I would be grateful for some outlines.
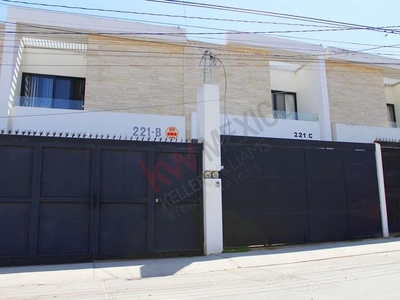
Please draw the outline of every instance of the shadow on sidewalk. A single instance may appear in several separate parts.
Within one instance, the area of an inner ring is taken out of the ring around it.
[[[187,271],[192,272],[199,268],[207,269],[204,265],[209,262],[220,264],[222,270],[227,265],[233,266],[235,264],[234,259],[247,257],[254,258],[257,256],[265,256],[281,254],[301,253],[309,251],[315,251],[333,249],[344,250],[348,247],[363,246],[385,244],[393,242],[399,242],[400,238],[391,238],[387,239],[380,239],[320,244],[292,246],[284,246],[252,250],[247,252],[225,253],[208,256],[169,258],[159,259],[124,260],[112,261],[98,261],[87,263],[56,265],[9,267],[0,268],[0,276],[4,274],[16,274],[23,273],[71,271],[76,270],[92,270],[95,272],[101,273],[108,278],[121,278],[121,270],[124,269],[124,274],[122,278],[129,280],[173,275],[181,271]]]

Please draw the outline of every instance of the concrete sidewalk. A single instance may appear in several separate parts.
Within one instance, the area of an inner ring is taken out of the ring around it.
[[[138,287],[138,281],[150,279],[164,283],[170,280],[180,282],[196,278],[200,281],[213,276],[222,275],[226,276],[237,271],[243,272],[247,269],[252,270],[252,274],[258,270],[268,270],[303,264],[329,261],[329,265],[336,260],[349,261],[355,257],[369,261],[368,256],[375,257],[387,256],[391,253],[395,253],[400,256],[400,238],[384,239],[302,246],[287,247],[271,250],[261,250],[238,253],[227,253],[205,257],[158,259],[123,261],[102,261],[90,263],[64,265],[16,267],[0,268],[0,299],[31,299],[51,297],[63,298],[102,299],[113,299],[109,284],[118,282],[129,287],[129,282],[137,282],[133,285]],[[59,295],[53,291],[60,291]],[[149,290],[153,289],[149,285]],[[90,290],[89,294],[85,293]]]

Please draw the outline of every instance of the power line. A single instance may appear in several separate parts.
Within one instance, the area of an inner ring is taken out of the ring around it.
[[[357,24],[345,22],[342,22],[324,19],[297,15],[258,10],[252,9],[247,9],[235,7],[218,5],[206,4],[197,2],[193,2],[185,1],[185,5],[201,8],[234,12],[255,15],[270,16],[278,18],[290,19],[321,24],[335,25],[356,27],[360,27],[367,30],[389,33],[399,34],[400,32],[399,30],[394,30],[393,27],[388,28],[382,27],[377,27]],[[167,4],[180,4],[183,2],[179,0],[147,0],[145,1]]]
[[[286,30],[264,31],[248,31],[214,32],[156,32],[118,32],[112,31],[92,32],[92,34],[99,35],[118,35],[127,36],[131,35],[134,36],[138,35],[149,36],[168,36],[197,35],[231,35],[254,34],[263,34],[286,33],[296,33],[319,32],[341,31],[360,30],[364,30],[366,29],[355,27],[350,27],[346,28],[319,29],[299,30]],[[3,31],[4,34],[14,34],[16,33],[23,34],[42,35],[40,34],[63,35],[67,33],[62,32],[50,32],[45,31],[41,32],[37,31]],[[79,34],[86,35],[89,33],[82,32],[69,34]]]
[[[286,31],[284,32],[280,32],[283,33],[287,33],[290,32],[288,33],[293,32],[295,31]],[[265,33],[279,33],[277,32],[262,32]],[[71,32],[74,34],[76,34],[76,32]],[[217,28],[213,28],[211,29],[215,29]],[[391,47],[389,46],[387,46],[387,47]],[[365,49],[368,50],[370,49]],[[201,34],[200,32],[199,34]],[[285,38],[287,38],[286,36]],[[349,30],[350,30],[350,29],[349,28]],[[65,31],[64,30],[64,32],[65,32]],[[305,32],[305,31],[304,30],[304,32]],[[164,34],[165,34],[165,33],[164,32]],[[381,46],[380,45],[380,47],[381,47]],[[303,46],[303,48],[304,48],[304,47]],[[386,47],[386,46],[385,46],[385,47]]]
[[[69,35],[72,39],[72,34],[83,35],[90,35],[99,37],[103,38],[107,38],[108,36],[92,33],[88,33],[80,32],[75,30],[67,29],[63,29],[43,26],[33,25],[31,24],[26,27],[42,29],[46,29],[54,31],[58,33],[58,35],[62,35],[63,33],[67,34],[67,37],[62,37],[67,39]],[[146,40],[145,43],[150,43],[167,45],[171,45],[173,43],[164,41]],[[243,53],[248,53],[248,51],[228,49],[224,49],[223,47],[219,46],[220,51],[232,52]],[[192,46],[194,48],[206,49],[210,47],[209,45],[197,44]],[[174,42],[173,45],[178,45],[180,46],[191,47],[185,43],[181,44]],[[310,49],[315,50],[315,45],[310,45]],[[15,24],[17,23],[11,22],[3,22],[9,24]],[[219,47],[215,44],[212,44],[212,47]],[[302,47],[301,50],[307,49],[306,47]],[[50,32],[46,32],[46,36],[48,36]],[[212,39],[210,36],[208,39]],[[287,50],[291,50],[289,47]],[[239,42],[240,40],[235,40]],[[235,41],[233,38],[232,41]],[[122,37],[125,38],[125,36]]]
[[[270,31],[250,32],[246,32],[238,33],[240,32],[217,33],[189,33],[195,35],[226,34],[265,34],[288,33],[294,33],[326,31],[356,30],[370,30],[372,27],[364,28],[355,28],[357,27],[350,28],[346,28],[340,27],[338,28],[325,29],[315,30],[302,30]],[[101,9],[62,5],[45,4],[33,2],[21,1],[4,0],[0,0],[1,1],[11,3],[21,3],[31,5],[51,6],[75,9],[91,10],[108,11],[112,12],[129,13],[138,13],[136,12],[126,11]],[[393,47],[390,45],[388,46],[379,46],[376,48],[370,48],[366,49],[358,50],[359,52],[372,50],[389,47]],[[385,28],[387,29],[389,28],[392,29],[400,26],[389,26]],[[178,35],[183,34],[187,35],[188,33],[174,33],[174,35]],[[149,35],[159,35],[161,34],[155,33],[147,33]],[[222,30],[217,28],[208,28],[215,30]],[[185,16],[172,15],[170,16],[183,17]],[[109,34],[121,34],[114,32],[115,33],[110,32]],[[171,1],[174,2],[182,3],[182,1]],[[168,33],[163,33],[160,35],[168,35]],[[30,34],[42,34],[37,32],[33,33]],[[100,35],[108,33],[97,33]],[[234,21],[234,19],[225,19],[228,20]],[[294,25],[302,25],[300,24],[291,24]],[[154,2],[161,2],[159,1],[151,1]],[[137,33],[140,34],[146,34],[146,33]],[[292,23],[286,23],[288,25]],[[123,33],[125,35],[129,33]],[[146,12],[142,14],[147,14]],[[284,15],[283,13],[279,15]],[[363,24],[359,26],[364,26]],[[330,27],[329,25],[325,27]],[[72,34],[77,34],[76,32]]]
[[[101,37],[105,37],[105,35],[110,34],[110,35],[115,34],[115,32],[89,33],[80,31],[72,30],[61,29],[52,27],[41,26],[35,25],[24,25],[24,26],[38,29],[45,30],[43,29],[52,30],[50,32],[46,31],[28,31],[24,33],[30,33],[40,36],[42,35],[46,36],[54,34],[55,36],[60,35],[68,35],[63,38],[68,38],[68,36],[76,35],[96,35]],[[285,51],[286,50],[305,50],[309,49],[315,51],[315,45],[310,44],[309,47],[304,45],[300,48],[292,48],[286,47]],[[236,50],[226,50],[221,47],[220,50],[222,51],[226,51],[243,53],[246,51]],[[147,41],[145,42],[168,44],[172,44],[170,43],[162,42],[158,41]],[[206,46],[194,45],[195,48],[202,48],[204,49],[210,46]],[[186,44],[179,44],[174,42],[175,45],[179,45],[187,47],[189,46]],[[15,33],[21,34],[25,31],[16,31]],[[132,35],[131,33],[124,33],[123,36]],[[172,36],[168,33],[162,33],[166,36]],[[241,42],[241,40],[230,39],[233,41]],[[146,33],[139,33],[136,35],[146,35]],[[15,24],[17,23],[11,22],[2,22],[7,23]],[[159,33],[151,33],[155,35]],[[215,43],[212,47],[216,47]],[[236,34],[243,34],[243,32],[239,33]],[[209,36],[208,39],[212,39]]]
[[[82,34],[86,34],[88,33],[76,32],[78,31],[65,30],[61,30],[57,29],[59,34],[65,33],[74,34],[78,33]],[[273,58],[277,58],[282,59],[286,57],[293,61],[294,60],[294,56],[286,56],[274,55]],[[286,50],[304,50],[304,47],[300,48],[287,48],[287,47],[283,49]],[[54,28],[50,28],[41,26],[34,26],[29,25],[29,26],[37,28],[45,28],[53,30],[55,30]],[[205,49],[210,47],[207,45],[201,47],[197,45],[193,46],[196,48],[201,48]],[[298,55],[298,57],[303,57],[312,56],[314,55]],[[232,49],[226,50],[221,48],[220,50],[223,51],[228,51],[232,52]],[[182,46],[188,47],[187,43]],[[245,51],[235,51],[237,52],[241,52],[241,53],[245,52],[246,53]],[[321,54],[317,54],[314,56],[319,56],[322,54],[320,53]],[[163,44],[166,44],[164,41]],[[267,56],[263,56],[261,57],[265,57]],[[305,61],[303,60],[302,60],[303,62]],[[311,44],[310,47],[312,46]]]
[[[317,25],[296,23],[274,22],[261,21],[238,19],[221,18],[217,18],[194,16],[187,16],[167,14],[163,14],[144,12],[130,11],[124,10],[106,9],[85,7],[54,4],[48,4],[33,2],[24,1],[4,0],[0,0],[1,2],[22,4],[36,6],[46,7],[61,8],[75,10],[91,11],[106,12],[125,14],[144,15],[161,17],[178,18],[190,19],[205,20],[227,22],[232,22],[247,23],[258,24],[281,25],[294,26],[317,27],[324,27],[328,28],[333,26],[321,25]]]
[[[171,103],[154,105],[142,106],[135,106],[131,107],[119,108],[99,110],[81,110],[64,112],[60,113],[38,114],[12,116],[14,118],[35,117],[48,116],[69,115],[84,114],[95,113],[119,111],[130,110],[148,109],[164,107],[178,106],[182,106],[188,104],[197,104],[198,102],[197,100],[192,102]],[[217,102],[215,101],[221,102],[221,99],[215,99],[211,100],[206,100],[202,102]],[[11,116],[1,116],[0,116],[0,120],[2,118],[7,118]],[[235,99],[238,100],[240,99]]]

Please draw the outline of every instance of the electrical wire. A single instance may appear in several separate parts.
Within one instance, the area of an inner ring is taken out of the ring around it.
[[[125,14],[143,15],[159,17],[180,18],[188,19],[207,20],[212,21],[231,22],[244,23],[259,24],[278,25],[293,26],[316,27],[324,27],[328,28],[333,27],[328,25],[320,25],[306,24],[296,23],[276,22],[258,21],[252,20],[238,19],[220,18],[216,18],[196,16],[187,16],[167,14],[163,14],[144,12],[111,9],[93,8],[78,6],[74,6],[54,4],[48,4],[35,2],[7,0],[0,0],[0,2],[22,4],[34,6],[46,7],[61,8],[75,10],[91,11],[106,12]],[[181,5],[185,8],[185,1],[181,1]],[[395,27],[394,25],[389,27]]]
[[[88,34],[86,33],[81,33],[74,31],[70,31],[62,30],[61,32],[57,32],[57,34],[66,34],[64,33],[73,34]],[[38,28],[42,28],[42,29],[44,28],[41,26],[32,26]],[[46,34],[49,34],[49,32],[46,32]],[[48,27],[43,27],[45,28],[47,28],[48,30]],[[51,29],[55,30],[53,28],[49,28]],[[37,34],[38,34],[38,32],[34,32]],[[384,46],[387,47],[391,47],[389,46]],[[168,35],[165,33],[164,33],[164,34]],[[234,34],[236,33],[231,33]],[[145,32],[144,34],[146,34]],[[154,34],[153,32],[152,34]],[[381,45],[380,47],[382,47]]]
[[[285,36],[274,34],[274,36],[278,37],[282,37],[286,39],[307,40],[320,41],[332,43],[336,43],[354,45],[368,46],[377,47],[382,45],[371,44],[367,43],[362,43],[348,42],[336,40],[318,39],[309,38],[303,37],[298,37]],[[138,21],[148,23],[164,24],[173,25],[179,26],[180,24],[163,23],[159,22],[153,22],[140,20],[136,20],[120,18],[112,18],[117,20]],[[206,29],[215,30],[224,30],[226,31],[228,29],[223,29],[210,27],[196,26],[188,26],[190,27]],[[0,23],[12,23],[10,22],[0,21]],[[389,44],[387,47],[391,47]],[[92,15],[87,15],[90,16],[94,16]],[[37,27],[39,26],[34,26]]]
[[[115,12],[132,13],[137,13],[135,12],[125,11],[96,9],[81,7],[70,6],[62,5],[42,4],[33,2],[22,1],[0,0],[9,3],[21,3],[35,5],[50,6],[67,8],[76,9],[91,10],[95,10]],[[263,34],[267,33],[271,34],[276,33],[287,33],[302,32],[306,32],[327,31],[322,29],[320,30],[303,30],[281,31],[255,32],[243,32],[243,34],[259,34],[257,33]],[[359,30],[362,28],[338,28],[334,29],[329,29],[329,31],[346,30]],[[380,47],[358,50],[361,51],[366,51],[383,48],[390,47],[392,46],[378,46]],[[192,33],[195,35],[200,35],[221,34],[227,34],[225,33]],[[388,26],[387,28],[393,29],[399,26]],[[160,34],[154,33],[150,33],[147,35],[158,35]],[[186,39],[191,43],[187,38],[187,33],[180,33],[185,35]],[[170,35],[167,33],[162,33],[162,35]],[[182,3],[182,1],[171,1],[174,2],[178,2]],[[240,34],[234,32],[229,34]],[[114,33],[109,34],[122,34],[120,33]],[[367,30],[371,29],[369,26]],[[174,35],[178,35],[175,32]],[[77,34],[76,32],[72,34]],[[184,2],[183,0],[183,4],[185,4]],[[176,16],[178,15],[173,15]]]
[[[42,32],[47,35],[51,34],[58,35],[63,35],[67,34],[72,35],[87,35],[89,34],[85,32],[67,31],[59,31],[55,32]],[[387,45],[370,48],[359,50],[357,51],[359,52],[379,49],[382,48],[391,48],[400,46],[400,44],[396,44],[394,45]],[[137,35],[164,35],[171,36],[182,35],[179,33],[156,33],[152,32],[154,33],[137,33]],[[235,32],[231,32],[229,33],[222,33],[225,34],[232,34],[236,35],[245,34],[251,34],[251,32],[247,32],[239,33]],[[289,48],[287,47],[282,50],[305,50],[303,46],[303,48]],[[33,34],[38,34],[38,35],[42,34],[41,32],[35,31],[29,31],[24,33]],[[308,56],[319,56],[322,54],[318,53],[320,54],[312,55],[314,54],[308,55],[299,55],[303,57]],[[92,33],[95,35],[103,36],[104,33]],[[123,35],[135,35],[135,33],[123,33]],[[114,32],[110,32],[105,34],[119,34]],[[12,32],[14,33],[18,32],[18,33],[22,34],[25,32],[17,31],[16,32]],[[351,50],[348,50],[349,53],[355,51]],[[259,33],[269,33],[267,32],[256,32]],[[198,33],[201,34],[207,34],[208,36],[208,33]],[[223,34],[221,33],[212,33],[215,34]],[[310,45],[310,47],[312,46],[316,47],[314,45]],[[198,48],[198,46],[194,47]]]
[[[89,111],[84,111],[72,112],[73,113],[90,113],[106,111],[119,111],[123,110],[140,109],[144,109],[158,107],[167,106],[182,105],[186,104],[197,103],[196,101],[194,102],[186,102],[175,104],[156,105],[148,106],[125,108],[120,108],[103,110]],[[228,86],[225,65],[218,59],[222,66],[224,71],[225,85],[225,90],[223,99],[224,107],[224,113],[227,118],[228,116],[226,112],[226,104],[227,84]],[[131,67],[133,66],[140,67],[145,66],[143,67],[154,66],[165,66],[176,67],[173,65],[162,65],[158,64],[150,65],[146,64],[148,65],[127,65],[127,67]],[[32,116],[44,116],[55,115],[53,114],[40,114],[36,115],[29,115]],[[389,45],[390,46],[386,46],[375,48],[377,49],[387,47],[393,47]],[[367,63],[367,65],[377,65],[377,63],[370,63],[372,64]],[[93,66],[95,67],[98,66],[105,66],[103,65],[91,65],[87,67]],[[282,57],[278,56],[274,56],[274,58],[282,58],[283,60],[283,55]],[[217,99],[219,100],[209,100],[212,101],[222,101],[222,99]],[[239,66],[243,67],[243,66],[239,64],[240,65],[228,65],[231,66]],[[24,116],[14,116],[17,117],[28,117],[28,115]],[[71,112],[63,113],[61,114],[71,114]],[[65,32],[61,32],[58,34],[66,34]],[[316,61],[309,60],[310,64],[311,63]],[[115,66],[119,67],[124,65],[115,65]],[[295,31],[284,31],[287,32],[297,32]],[[9,116],[3,116],[5,117],[0,117],[0,118],[4,118]],[[108,65],[106,67],[110,66],[110,67],[114,65]],[[305,63],[305,60],[300,61]],[[56,115],[59,115],[60,113],[56,113]],[[284,50],[289,50],[289,48],[288,48]],[[293,59],[289,61],[293,62]],[[249,33],[254,33],[252,32],[246,32]],[[234,34],[239,34],[237,33],[231,33]],[[193,66],[191,65],[185,65],[188,66]],[[206,34],[210,34],[208,33],[203,33]],[[251,67],[255,67],[253,66],[248,66]],[[366,29],[364,30],[368,30],[370,29]],[[165,33],[166,35],[169,33]],[[231,54],[227,54],[225,55],[229,55]],[[56,66],[58,65],[54,65],[52,66]],[[61,66],[63,65],[59,65],[57,66]],[[229,131],[230,133],[230,129],[229,127]],[[235,55],[234,53],[232,56]],[[342,30],[344,30],[343,27]],[[45,33],[48,34],[48,32]],[[300,47],[299,50],[301,50]],[[226,130],[225,127],[224,130]],[[399,45],[394,45],[397,46]],[[34,65],[29,65],[32,66]],[[181,66],[183,65],[178,65]],[[228,123],[230,126],[229,122]]]
[[[214,63],[219,61],[220,66],[222,66],[224,74],[224,95],[222,99],[223,103],[224,125],[223,123],[224,136],[221,142],[221,145],[225,143],[229,142],[229,137],[231,132],[230,123],[229,117],[227,113],[227,91],[228,87],[227,74],[225,66],[223,62],[219,58],[214,55],[213,58],[214,62],[212,66],[212,67],[219,68],[218,64]],[[226,133],[226,124],[228,124],[228,136]]]
[[[11,117],[15,118],[35,117],[48,116],[71,115],[82,114],[88,114],[106,112],[116,112],[120,111],[131,110],[148,109],[164,107],[179,106],[187,104],[197,104],[197,100],[192,102],[174,103],[154,105],[144,106],[137,106],[121,108],[108,109],[92,110],[82,110],[63,112],[62,113],[58,112],[57,113],[41,114],[19,115],[15,115]],[[207,100],[204,102],[211,102],[220,101],[220,99],[215,99],[211,100]],[[2,118],[7,118],[11,116],[0,116],[0,120]]]
[[[389,28],[385,27],[377,27],[365,25],[355,24],[354,23],[342,22],[324,19],[303,16],[291,14],[279,13],[267,11],[234,7],[201,3],[197,2],[192,2],[186,1],[186,5],[195,7],[202,8],[217,10],[234,12],[246,14],[259,15],[266,16],[270,16],[278,18],[290,19],[321,24],[336,25],[357,27],[361,27],[367,30],[383,32],[388,33],[400,33],[398,30],[393,30],[393,25]],[[158,3],[169,4],[179,4],[183,1],[177,0],[168,0],[164,1],[160,0],[145,0],[145,1]]]
[[[201,35],[227,35],[260,34],[290,33],[299,33],[320,32],[343,31],[362,30],[366,29],[355,27],[351,27],[345,28],[339,27],[341,28],[323,29],[295,30],[285,30],[263,31],[245,31],[211,32],[123,32],[111,31],[91,32],[91,34],[100,35],[135,36],[139,35],[140,36],[171,36],[194,35],[192,36]],[[3,33],[6,34],[16,34],[14,33],[35,35],[48,34],[56,35],[73,34],[87,35],[87,32],[64,33],[66,32],[52,32],[50,33],[46,31],[41,32],[37,31],[10,31],[4,30]]]

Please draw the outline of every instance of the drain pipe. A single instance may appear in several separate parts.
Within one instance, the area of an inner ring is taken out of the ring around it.
[[[376,163],[378,182],[379,193],[380,203],[381,221],[382,223],[382,233],[384,238],[388,238],[389,236],[388,219],[387,215],[386,196],[385,192],[384,175],[383,170],[382,153],[381,146],[379,143],[375,142],[375,149]]]

